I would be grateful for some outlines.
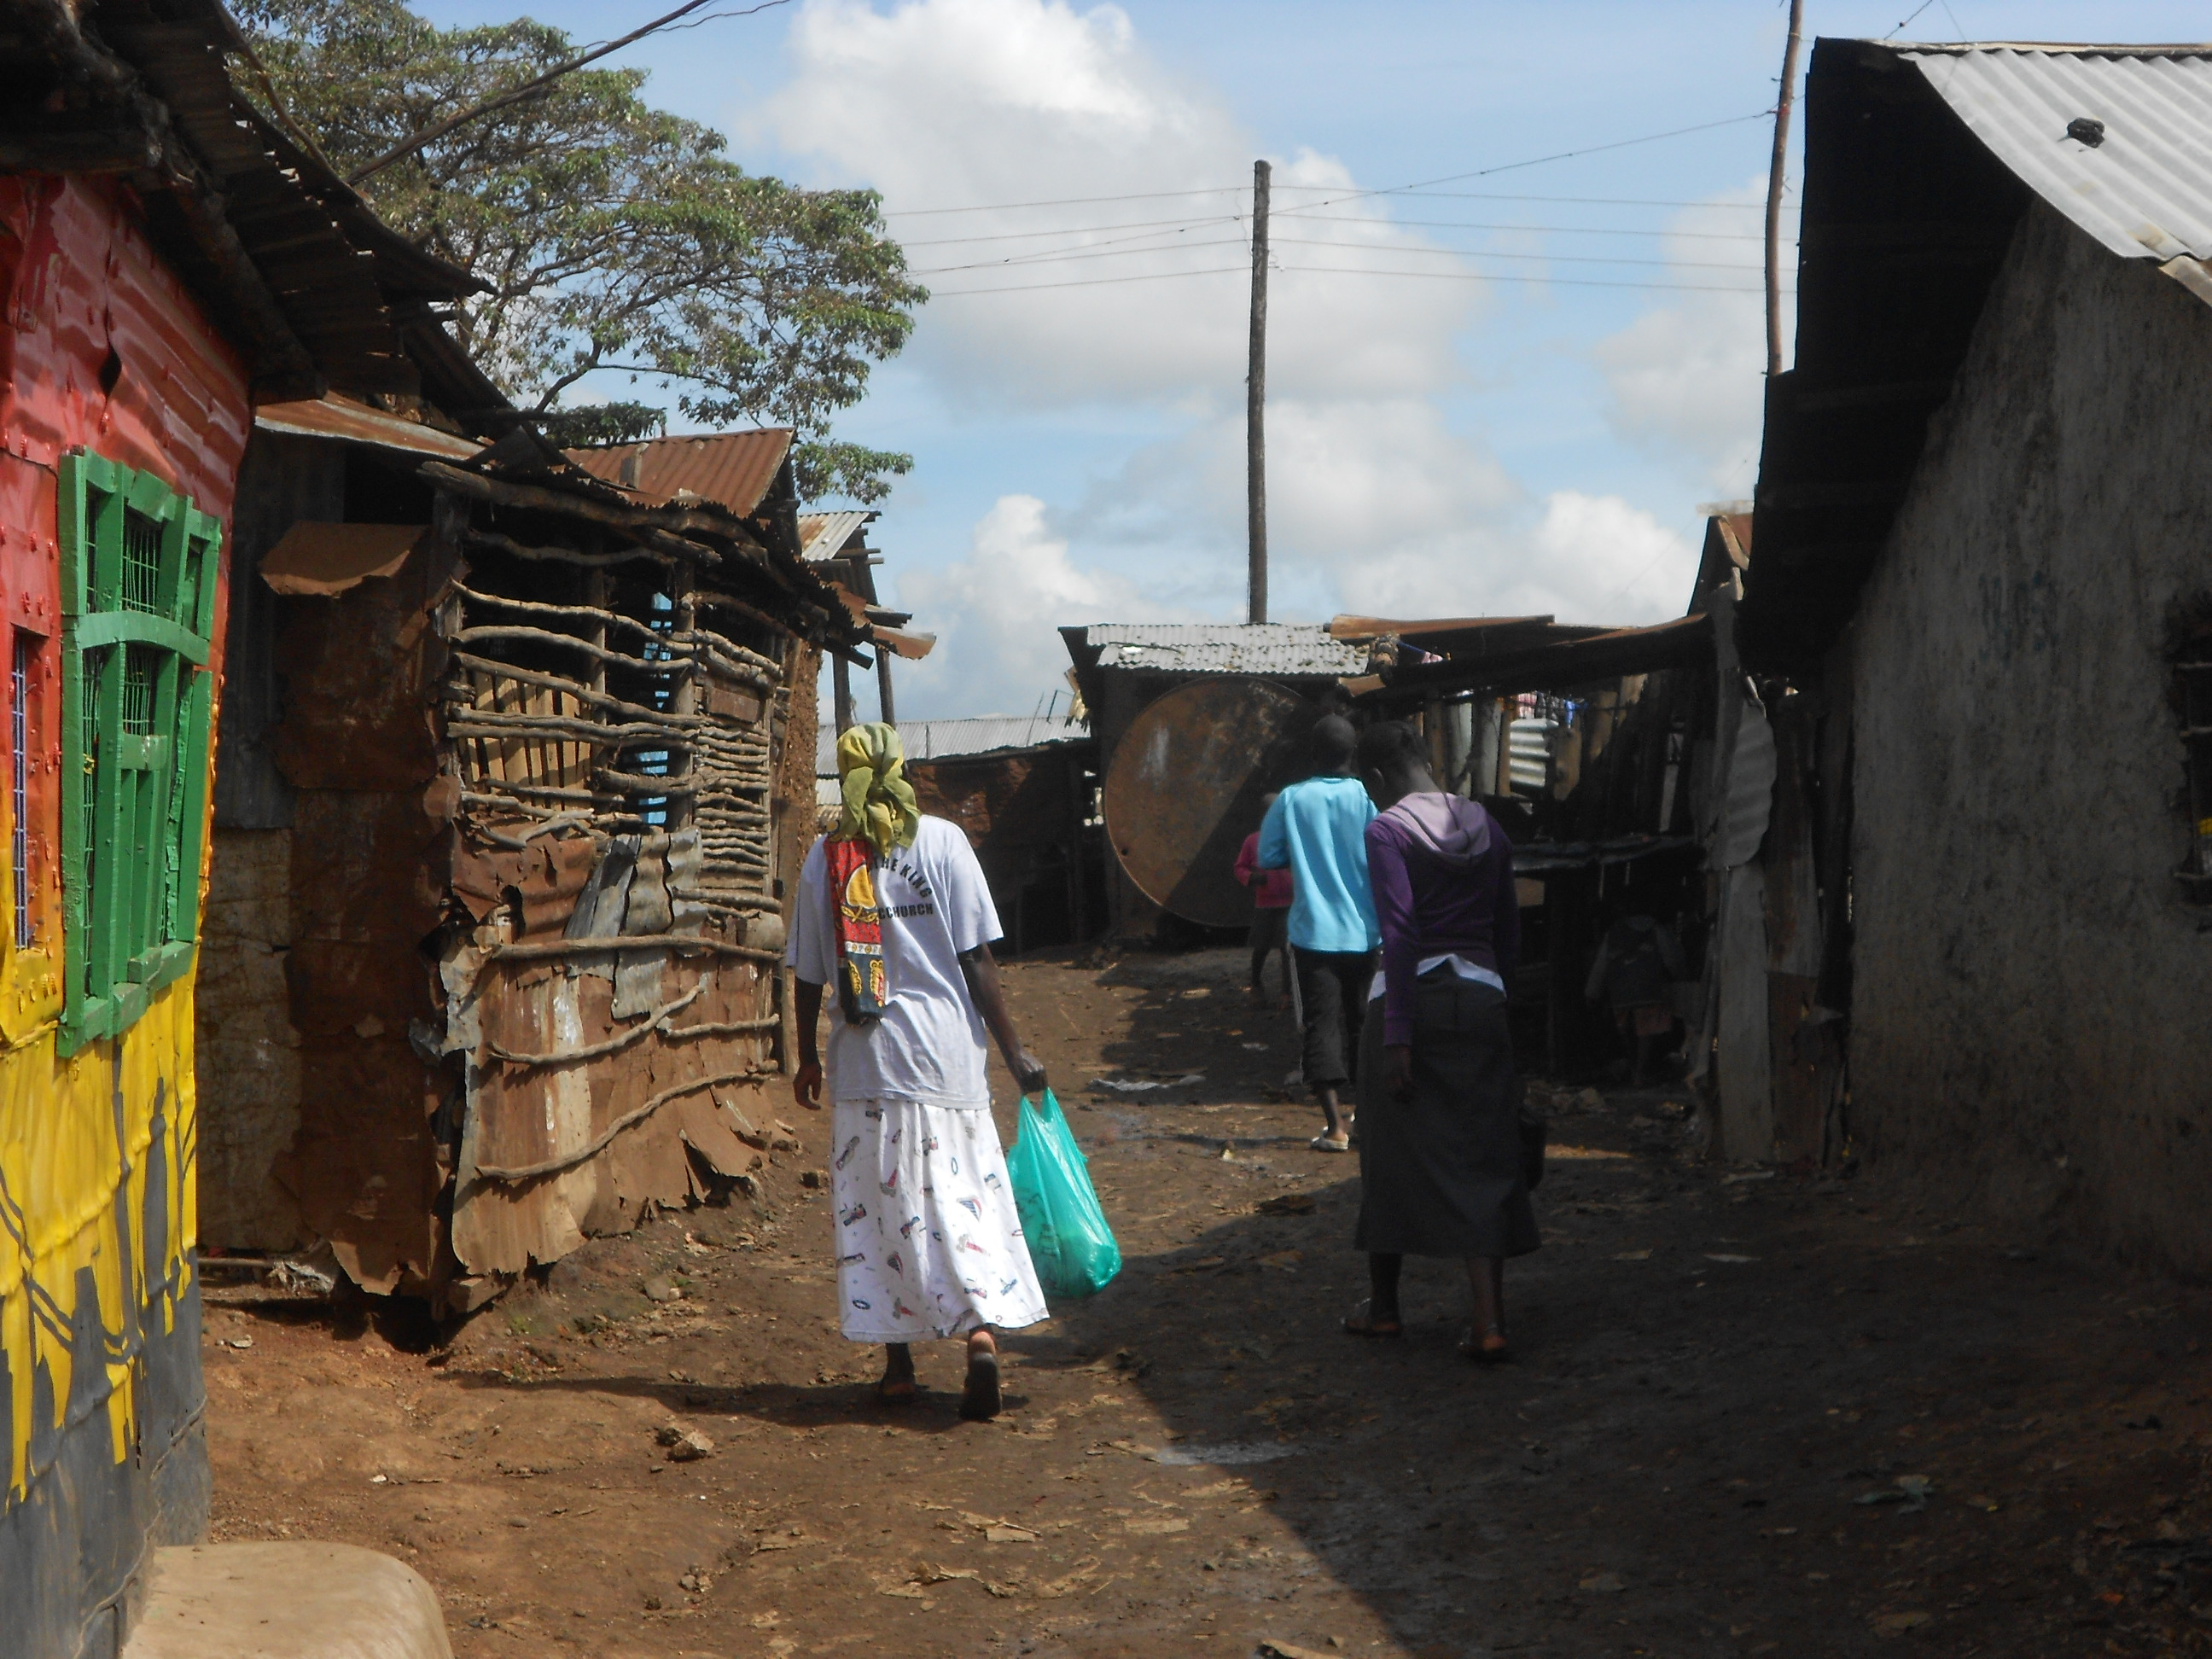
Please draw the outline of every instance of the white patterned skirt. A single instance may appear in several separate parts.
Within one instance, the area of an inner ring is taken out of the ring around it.
[[[851,1340],[882,1345],[963,1335],[982,1326],[1018,1329],[1049,1317],[1024,1238],[995,1125],[988,1108],[957,1109],[906,1099],[836,1102],[833,1107],[832,1187],[842,1334]]]

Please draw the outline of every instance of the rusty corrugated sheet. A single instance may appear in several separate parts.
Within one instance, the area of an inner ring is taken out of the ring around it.
[[[565,451],[568,459],[602,481],[663,500],[685,491],[744,516],[757,508],[791,448],[794,435],[791,428],[771,428],[744,432],[654,439],[635,444]]]
[[[418,453],[453,460],[467,460],[481,452],[483,445],[414,422],[406,421],[337,397],[262,404],[253,411],[256,428],[285,434],[338,440],[409,453]]]
[[[1082,629],[1062,629],[1064,634],[1079,633],[1101,668],[1145,669],[1170,672],[1329,677],[1358,674],[1366,665],[1366,650],[1332,638],[1327,629],[1316,625],[1279,623],[1241,624],[1096,624]]]
[[[872,510],[850,510],[830,513],[800,514],[798,520],[801,556],[811,559],[833,556],[843,550],[855,532],[878,515]]]
[[[1601,630],[1551,629],[1526,647],[1383,672],[1383,696],[1484,689],[1504,691],[1555,690],[1710,659],[1712,652],[1713,624],[1708,613],[1698,612],[1648,627]],[[1547,637],[1558,634],[1580,635],[1571,638]]]

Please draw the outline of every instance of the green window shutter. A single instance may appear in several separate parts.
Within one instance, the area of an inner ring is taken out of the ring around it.
[[[81,451],[63,459],[59,522],[64,619],[63,923],[65,965],[61,1051],[68,1054],[92,1040],[121,1034],[144,1010],[149,994],[190,969],[196,940],[203,830],[207,799],[212,684],[209,661],[220,565],[220,526],[155,477]]]

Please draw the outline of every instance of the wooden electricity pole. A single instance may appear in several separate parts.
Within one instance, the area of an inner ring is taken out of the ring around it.
[[[1270,163],[1255,161],[1252,226],[1252,276],[1248,376],[1248,622],[1257,625],[1268,620],[1264,422]]]
[[[1785,178],[1788,139],[1802,37],[1803,0],[1792,0],[1776,118],[1766,210],[1765,245],[1767,337],[1767,372],[1771,378],[1783,371],[1782,320],[1780,300],[1780,216]]]

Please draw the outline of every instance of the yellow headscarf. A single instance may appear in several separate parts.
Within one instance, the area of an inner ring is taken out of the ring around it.
[[[921,817],[913,787],[903,777],[903,748],[895,727],[882,722],[851,726],[838,738],[836,747],[843,807],[834,836],[846,839],[865,839],[880,856],[914,842]]]

